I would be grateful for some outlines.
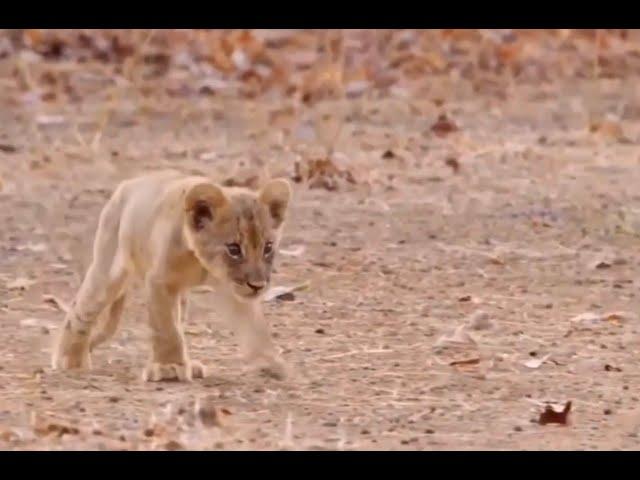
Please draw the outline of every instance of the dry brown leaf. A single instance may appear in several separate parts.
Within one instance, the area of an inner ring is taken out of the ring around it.
[[[294,165],[294,174],[292,178],[295,183],[306,182],[311,189],[318,188],[323,188],[329,191],[334,191],[338,190],[341,182],[346,182],[354,185],[356,181],[351,171],[347,169],[341,169],[328,157],[323,159],[310,159],[303,163],[296,161]]]
[[[448,64],[447,60],[438,52],[434,51],[428,51],[424,53],[423,60],[430,66],[432,71],[436,73],[439,72],[443,72],[446,68]]]
[[[638,317],[632,312],[626,312],[621,311],[617,312],[613,312],[601,314],[590,312],[586,312],[576,316],[569,321],[573,326],[585,328],[596,327],[604,322],[608,322],[617,326],[621,326],[623,321],[635,320]]]
[[[231,411],[223,407],[217,406],[213,401],[208,399],[203,401],[196,407],[198,417],[203,425],[207,427],[222,427],[226,425],[226,417],[231,416]]]
[[[80,430],[76,427],[66,422],[46,418],[32,411],[31,420],[31,425],[35,433],[39,436],[46,436],[53,435],[61,438],[64,435],[76,435],[80,433]]]
[[[556,412],[551,405],[547,405],[544,410],[540,415],[538,421],[539,425],[546,425],[552,423],[566,425],[569,423],[569,414],[571,409],[572,403],[571,401],[568,401],[562,411]]]
[[[260,183],[260,179],[259,175],[248,175],[241,178],[228,178],[223,181],[222,184],[227,187],[241,187],[248,188],[254,190],[259,188]]]
[[[293,292],[301,291],[309,288],[310,284],[309,282],[305,282],[299,285],[291,286],[276,286],[272,287],[265,293],[264,297],[264,301],[278,300],[291,301],[295,299]]]
[[[637,319],[637,315],[632,312],[626,312],[621,311],[617,312],[612,312],[604,314],[602,317],[603,320],[610,322],[616,325],[620,325],[624,321],[634,320]]]
[[[176,440],[168,440],[164,445],[165,450],[174,451],[185,450],[185,446],[180,442]]]
[[[480,358],[470,358],[472,359],[459,360],[453,361],[448,364],[451,366],[461,366],[478,365],[480,362]]]
[[[43,31],[40,29],[26,29],[22,32],[23,36],[23,40],[26,45],[33,48],[37,48],[42,42],[44,38]]]
[[[458,126],[445,115],[447,114],[440,114],[436,122],[431,126],[431,131],[439,137],[444,137],[450,134],[459,130]]]
[[[454,173],[458,173],[460,169],[460,164],[458,160],[454,157],[450,157],[445,160],[445,164],[450,167],[453,171]]]
[[[595,122],[590,125],[589,129],[591,133],[597,134],[605,138],[612,139],[618,141],[622,141],[626,140],[625,134],[621,125],[618,121],[610,119],[606,119],[600,122]]]
[[[17,152],[17,147],[13,146],[15,145],[5,144],[0,144],[0,152],[7,153],[13,153]]]
[[[14,431],[10,429],[8,429],[0,432],[0,440],[12,443],[21,440],[21,438],[19,434]]]
[[[212,40],[210,47],[210,61],[215,67],[224,72],[231,72],[236,68],[230,57],[232,48],[228,43],[225,38],[220,35],[215,35]]]
[[[69,305],[65,302],[56,297],[56,296],[48,294],[46,294],[42,296],[44,302],[52,305],[58,309],[59,310],[65,313],[69,311]]]

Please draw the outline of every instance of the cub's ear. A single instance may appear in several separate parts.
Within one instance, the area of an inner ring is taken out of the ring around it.
[[[275,179],[268,182],[262,189],[259,194],[259,201],[268,207],[270,214],[274,221],[275,227],[277,228],[283,223],[288,205],[292,196],[292,190],[288,182],[283,179]]]
[[[227,198],[220,187],[211,183],[201,183],[193,186],[186,193],[184,206],[188,216],[191,226],[197,231],[202,230],[205,226],[207,222],[213,221],[217,211],[228,203]]]

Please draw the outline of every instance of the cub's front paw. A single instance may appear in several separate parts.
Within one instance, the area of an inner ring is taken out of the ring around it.
[[[59,339],[57,344],[54,348],[52,356],[52,368],[55,370],[65,370],[74,369],[89,370],[91,367],[91,361],[89,347],[85,337],[77,338],[65,330]]]
[[[151,362],[144,370],[142,377],[144,381],[154,382],[163,381],[184,381],[189,382],[196,378],[203,378],[206,374],[206,368],[200,362],[194,361],[190,361],[184,364]]]

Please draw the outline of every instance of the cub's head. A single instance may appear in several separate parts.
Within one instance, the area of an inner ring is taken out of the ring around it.
[[[204,267],[211,272],[226,278],[236,296],[242,299],[249,300],[259,297],[269,285],[273,261],[276,253],[285,216],[292,194],[290,184],[281,178],[269,181],[259,192],[253,192],[245,189],[223,188],[208,182],[197,184],[187,191],[185,197],[186,225],[191,246],[195,254]]]

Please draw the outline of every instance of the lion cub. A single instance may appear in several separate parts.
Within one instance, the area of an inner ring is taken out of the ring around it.
[[[242,188],[221,188],[206,177],[186,176],[174,171],[164,171],[135,178],[121,183],[101,212],[93,250],[93,260],[65,319],[52,356],[53,369],[90,368],[90,350],[114,335],[119,323],[129,282],[135,276],[143,279],[148,294],[148,315],[151,328],[151,358],[143,373],[146,381],[185,380],[206,376],[204,365],[189,358],[183,332],[187,309],[187,291],[193,286],[208,285],[214,287],[216,299],[225,310],[237,332],[249,360],[262,362],[272,375],[283,379],[287,369],[277,352],[262,314],[260,298],[269,285],[272,266],[292,192],[287,181],[280,179],[271,180],[258,193]]]

